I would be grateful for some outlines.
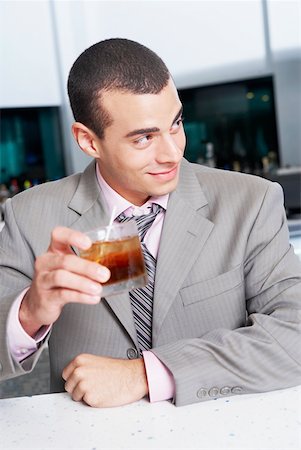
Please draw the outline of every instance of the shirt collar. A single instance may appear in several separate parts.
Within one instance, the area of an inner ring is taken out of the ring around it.
[[[107,210],[110,217],[115,205],[116,209],[115,218],[123,212],[127,215],[140,215],[149,213],[149,209],[153,202],[161,206],[166,210],[169,197],[169,193],[161,196],[154,196],[150,197],[146,203],[139,207],[134,205],[124,198],[113,189],[107,183],[102,176],[99,170],[98,164],[96,162],[96,174],[98,183],[101,190],[103,194],[105,201],[107,205]]]

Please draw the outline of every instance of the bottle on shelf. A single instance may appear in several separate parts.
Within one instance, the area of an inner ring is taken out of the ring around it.
[[[205,164],[206,165],[209,167],[216,167],[216,163],[214,150],[214,146],[212,142],[207,142],[206,145]]]
[[[9,190],[12,196],[18,193],[20,190],[19,184],[17,178],[13,178],[10,183]]]
[[[1,185],[0,183],[0,204],[5,202],[10,196],[10,193],[7,187],[3,182]]]

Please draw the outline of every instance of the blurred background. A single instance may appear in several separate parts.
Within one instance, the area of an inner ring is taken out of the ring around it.
[[[66,92],[67,77],[72,64],[82,51],[99,40],[114,37],[124,37],[136,40],[156,51],[167,64],[178,88],[184,106],[185,128],[187,136],[186,158],[191,161],[228,170],[242,171],[278,181],[283,186],[292,242],[301,258],[300,206],[301,199],[301,2],[297,0],[201,0],[73,1],[65,0],[9,1],[1,0],[0,8],[0,203],[20,191],[45,181],[57,179],[77,171],[82,171],[89,161],[76,145],[71,134],[72,116]],[[39,377],[39,367],[34,378],[24,377],[24,384],[17,387],[12,380],[0,384],[0,396],[20,395],[34,389],[35,393],[44,392],[47,367],[47,359]]]
[[[33,185],[83,170],[89,159],[76,146],[71,134],[72,117],[66,93],[66,80],[72,63],[83,50],[97,41],[111,37],[125,37],[139,41],[156,51],[167,64],[173,76],[183,102],[187,140],[186,158],[191,161],[227,169],[247,172],[277,180],[284,186],[287,215],[300,213],[301,121],[301,4],[299,0],[245,0],[175,1],[171,0],[107,1],[68,1],[50,0],[28,1],[0,1],[0,52],[1,68],[0,111],[1,115],[0,168],[0,192],[1,200]]]

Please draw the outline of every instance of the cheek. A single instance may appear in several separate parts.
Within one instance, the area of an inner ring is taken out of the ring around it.
[[[131,148],[130,151],[126,151],[122,152],[122,158],[119,154],[115,159],[114,164],[116,168],[120,171],[120,176],[128,179],[129,180],[135,178],[139,173],[142,170],[149,164],[149,156],[150,158],[149,152],[142,151],[134,151]]]
[[[184,132],[184,129],[181,134],[181,149],[184,151],[186,144],[186,136]]]
[[[128,170],[137,173],[148,167],[153,161],[155,156],[156,150],[155,144],[146,148],[137,150],[132,148],[125,154],[127,155],[124,159],[124,166],[126,166]]]
[[[179,149],[183,153],[185,148],[186,142],[186,136],[183,129],[183,131],[175,135],[175,140],[176,144]]]

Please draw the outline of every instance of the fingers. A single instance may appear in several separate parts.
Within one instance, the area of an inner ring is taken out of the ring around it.
[[[22,313],[22,326],[32,337],[41,326],[52,324],[58,319],[65,304],[70,303],[74,303],[95,304],[100,301],[102,290],[102,284],[106,282],[110,277],[110,273],[109,269],[94,262],[83,259],[73,253],[70,246],[75,246],[81,249],[90,248],[91,242],[83,233],[63,227],[56,227],[52,233],[50,246],[46,252],[36,258],[34,275],[32,283],[22,302],[20,310]]]
[[[58,285],[62,289],[67,289],[72,290],[90,295],[100,295],[102,291],[101,284],[93,281],[86,277],[82,276],[63,270],[58,270],[47,273],[45,276],[44,287],[46,289],[50,289]],[[100,277],[100,281],[102,281],[103,277]]]
[[[71,361],[65,368],[62,373],[62,378],[66,381],[65,385],[65,389],[71,396],[74,401],[82,401],[86,391],[86,389],[84,386],[84,381],[85,377],[84,373],[89,359],[89,355],[81,354]]]
[[[47,300],[51,308],[50,313],[57,307],[59,308],[58,315],[59,316],[61,312],[63,306],[72,303],[78,303],[90,305],[94,305],[100,302],[102,295],[101,296],[102,291],[102,287],[100,285],[100,294],[89,294],[73,290],[63,289],[57,288],[59,289],[52,289],[49,293]]]
[[[35,266],[37,272],[49,274],[47,280],[50,285],[58,285],[67,287],[71,285],[66,285],[66,281],[62,275],[62,274],[71,273],[87,277],[87,278],[96,282],[103,283],[109,279],[110,275],[109,269],[95,262],[86,260],[73,254],[68,255],[54,254],[49,252],[37,258]],[[67,283],[71,283],[69,279]],[[62,284],[64,280],[64,284]]]
[[[71,255],[54,254],[49,252],[37,258],[35,265],[35,284],[41,297],[47,298],[48,302],[56,301],[60,305],[68,303],[83,303],[94,304],[100,301],[102,290],[102,283],[104,283],[110,278],[110,271],[105,267],[101,266],[97,263],[85,260],[73,254]]]
[[[62,373],[63,380],[67,380],[75,370],[82,367],[86,367],[89,363],[92,364],[97,359],[101,359],[101,357],[98,357],[94,355],[86,354],[79,354],[65,367]]]
[[[82,250],[87,249],[91,246],[92,242],[85,234],[79,231],[75,230],[65,227],[57,227],[53,229],[51,236],[51,240],[50,245],[48,250],[53,252],[62,253],[71,253],[72,251],[70,247],[73,246],[77,247]]]
[[[65,389],[71,396],[74,401],[82,401],[85,394],[85,389],[83,385],[83,381],[81,381],[75,382],[77,381],[73,378],[72,380],[68,380],[65,384]]]
[[[74,361],[76,360],[72,360],[63,370],[62,374],[62,378],[66,381],[67,381],[73,371],[75,367],[74,366]]]
[[[75,378],[74,373],[75,368],[70,368],[71,364],[64,369],[64,370],[62,374],[63,379],[66,381],[65,384],[65,389],[71,396],[73,392],[76,385],[78,384],[79,380],[78,378]]]

